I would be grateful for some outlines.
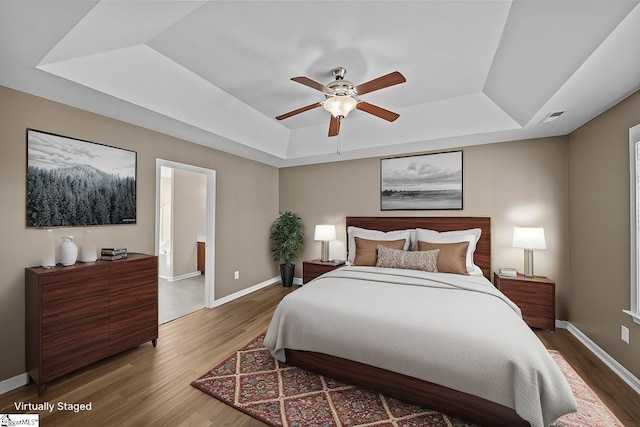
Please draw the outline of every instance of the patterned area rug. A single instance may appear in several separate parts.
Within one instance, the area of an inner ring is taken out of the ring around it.
[[[251,416],[272,426],[295,427],[309,426],[328,427],[354,426],[399,427],[434,427],[438,426],[459,427],[474,425],[435,411],[408,404],[395,399],[346,384],[276,361],[262,345],[263,334],[249,344],[190,384],[229,405]],[[559,427],[608,427],[623,426],[558,352],[550,350],[551,355],[567,378],[578,402],[578,412],[561,417],[555,425]]]

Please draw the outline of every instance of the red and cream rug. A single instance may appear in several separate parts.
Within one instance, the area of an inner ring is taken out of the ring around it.
[[[251,416],[272,426],[295,427],[311,426],[326,427],[334,426],[419,427],[451,426],[460,427],[473,425],[438,412],[405,403],[395,399],[346,384],[276,361],[262,345],[262,335],[196,380],[190,385]],[[561,417],[555,424],[559,427],[613,427],[622,425],[617,419],[558,352],[549,351],[568,380],[578,402],[578,412]]]

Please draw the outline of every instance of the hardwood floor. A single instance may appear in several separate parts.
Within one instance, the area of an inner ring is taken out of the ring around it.
[[[218,401],[190,386],[191,382],[265,330],[280,299],[295,288],[284,288],[277,284],[213,309],[204,309],[161,326],[157,349],[148,343],[77,371],[48,385],[42,398],[38,398],[35,385],[25,386],[0,396],[0,413],[17,413],[14,404],[18,402],[49,402],[56,406],[52,413],[39,412],[41,425],[49,427],[87,425],[99,427],[108,425],[129,426],[264,426],[266,425]],[[567,331],[559,330],[554,333],[544,332],[536,333],[547,347],[559,350],[626,426],[640,426],[640,396],[632,390],[587,350]],[[91,403],[91,410],[78,412],[57,410],[58,401],[69,404],[80,403]]]
[[[558,350],[576,371],[594,391],[598,396],[618,418],[625,426],[630,427],[640,426],[640,395],[636,392],[614,373],[599,359],[581,343],[569,331],[558,328],[555,332],[536,330],[536,334],[543,343],[546,348]]]

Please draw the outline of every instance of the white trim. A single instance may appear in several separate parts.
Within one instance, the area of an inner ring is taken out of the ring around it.
[[[562,321],[556,320],[556,327],[565,329],[573,335],[617,375],[635,391],[640,395],[640,380],[629,371],[582,332],[568,321]]]
[[[159,275],[159,277],[160,277],[169,281],[169,282],[173,282],[195,277],[202,275],[203,274],[199,271],[194,271],[196,272],[186,273],[178,276],[174,276],[170,277]]]
[[[241,290],[222,298],[215,300],[214,305],[209,308],[213,308],[225,304],[243,296],[261,289],[271,285],[280,281],[280,277],[279,276],[267,280],[247,288]]]
[[[27,384],[28,384],[28,373],[23,373],[7,379],[0,382],[0,394],[3,394],[7,392],[11,391]]]
[[[222,298],[215,301],[215,305],[211,308],[219,306],[246,295],[276,283],[281,282],[281,277],[277,276],[252,286],[236,292],[227,296]],[[295,285],[303,285],[302,278],[294,278],[293,283]]]
[[[630,310],[622,310],[627,314],[631,315],[635,323],[640,323],[640,263],[639,259],[640,251],[640,236],[638,228],[638,224],[640,221],[640,216],[638,195],[640,190],[638,183],[640,172],[639,156],[640,132],[640,124],[629,129],[629,147],[630,169],[630,264],[631,268],[630,275]]]
[[[156,196],[155,229],[155,254],[159,255],[159,237],[160,203],[161,167],[165,167],[205,174],[207,176],[206,193],[206,241],[205,270],[207,273],[205,276],[205,307],[213,307],[215,302],[215,237],[216,179],[216,171],[202,167],[156,158]]]
[[[216,248],[215,244],[216,218],[216,170],[207,170],[206,199],[207,209],[205,255],[205,271],[209,274],[205,274],[205,307],[212,307],[215,301],[215,259]]]
[[[623,312],[631,316],[634,322],[640,324],[640,314],[638,313],[636,313],[630,310],[623,310]]]

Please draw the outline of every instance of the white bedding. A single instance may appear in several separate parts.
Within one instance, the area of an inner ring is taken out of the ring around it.
[[[417,378],[480,397],[513,409],[533,427],[548,426],[565,413],[576,412],[576,403],[567,381],[542,344],[522,320],[518,308],[481,275],[468,276],[412,270],[388,269],[373,267],[343,267],[319,277],[284,298],[276,309],[264,341],[265,345],[278,360],[285,361],[284,348],[312,351],[352,360]]]

